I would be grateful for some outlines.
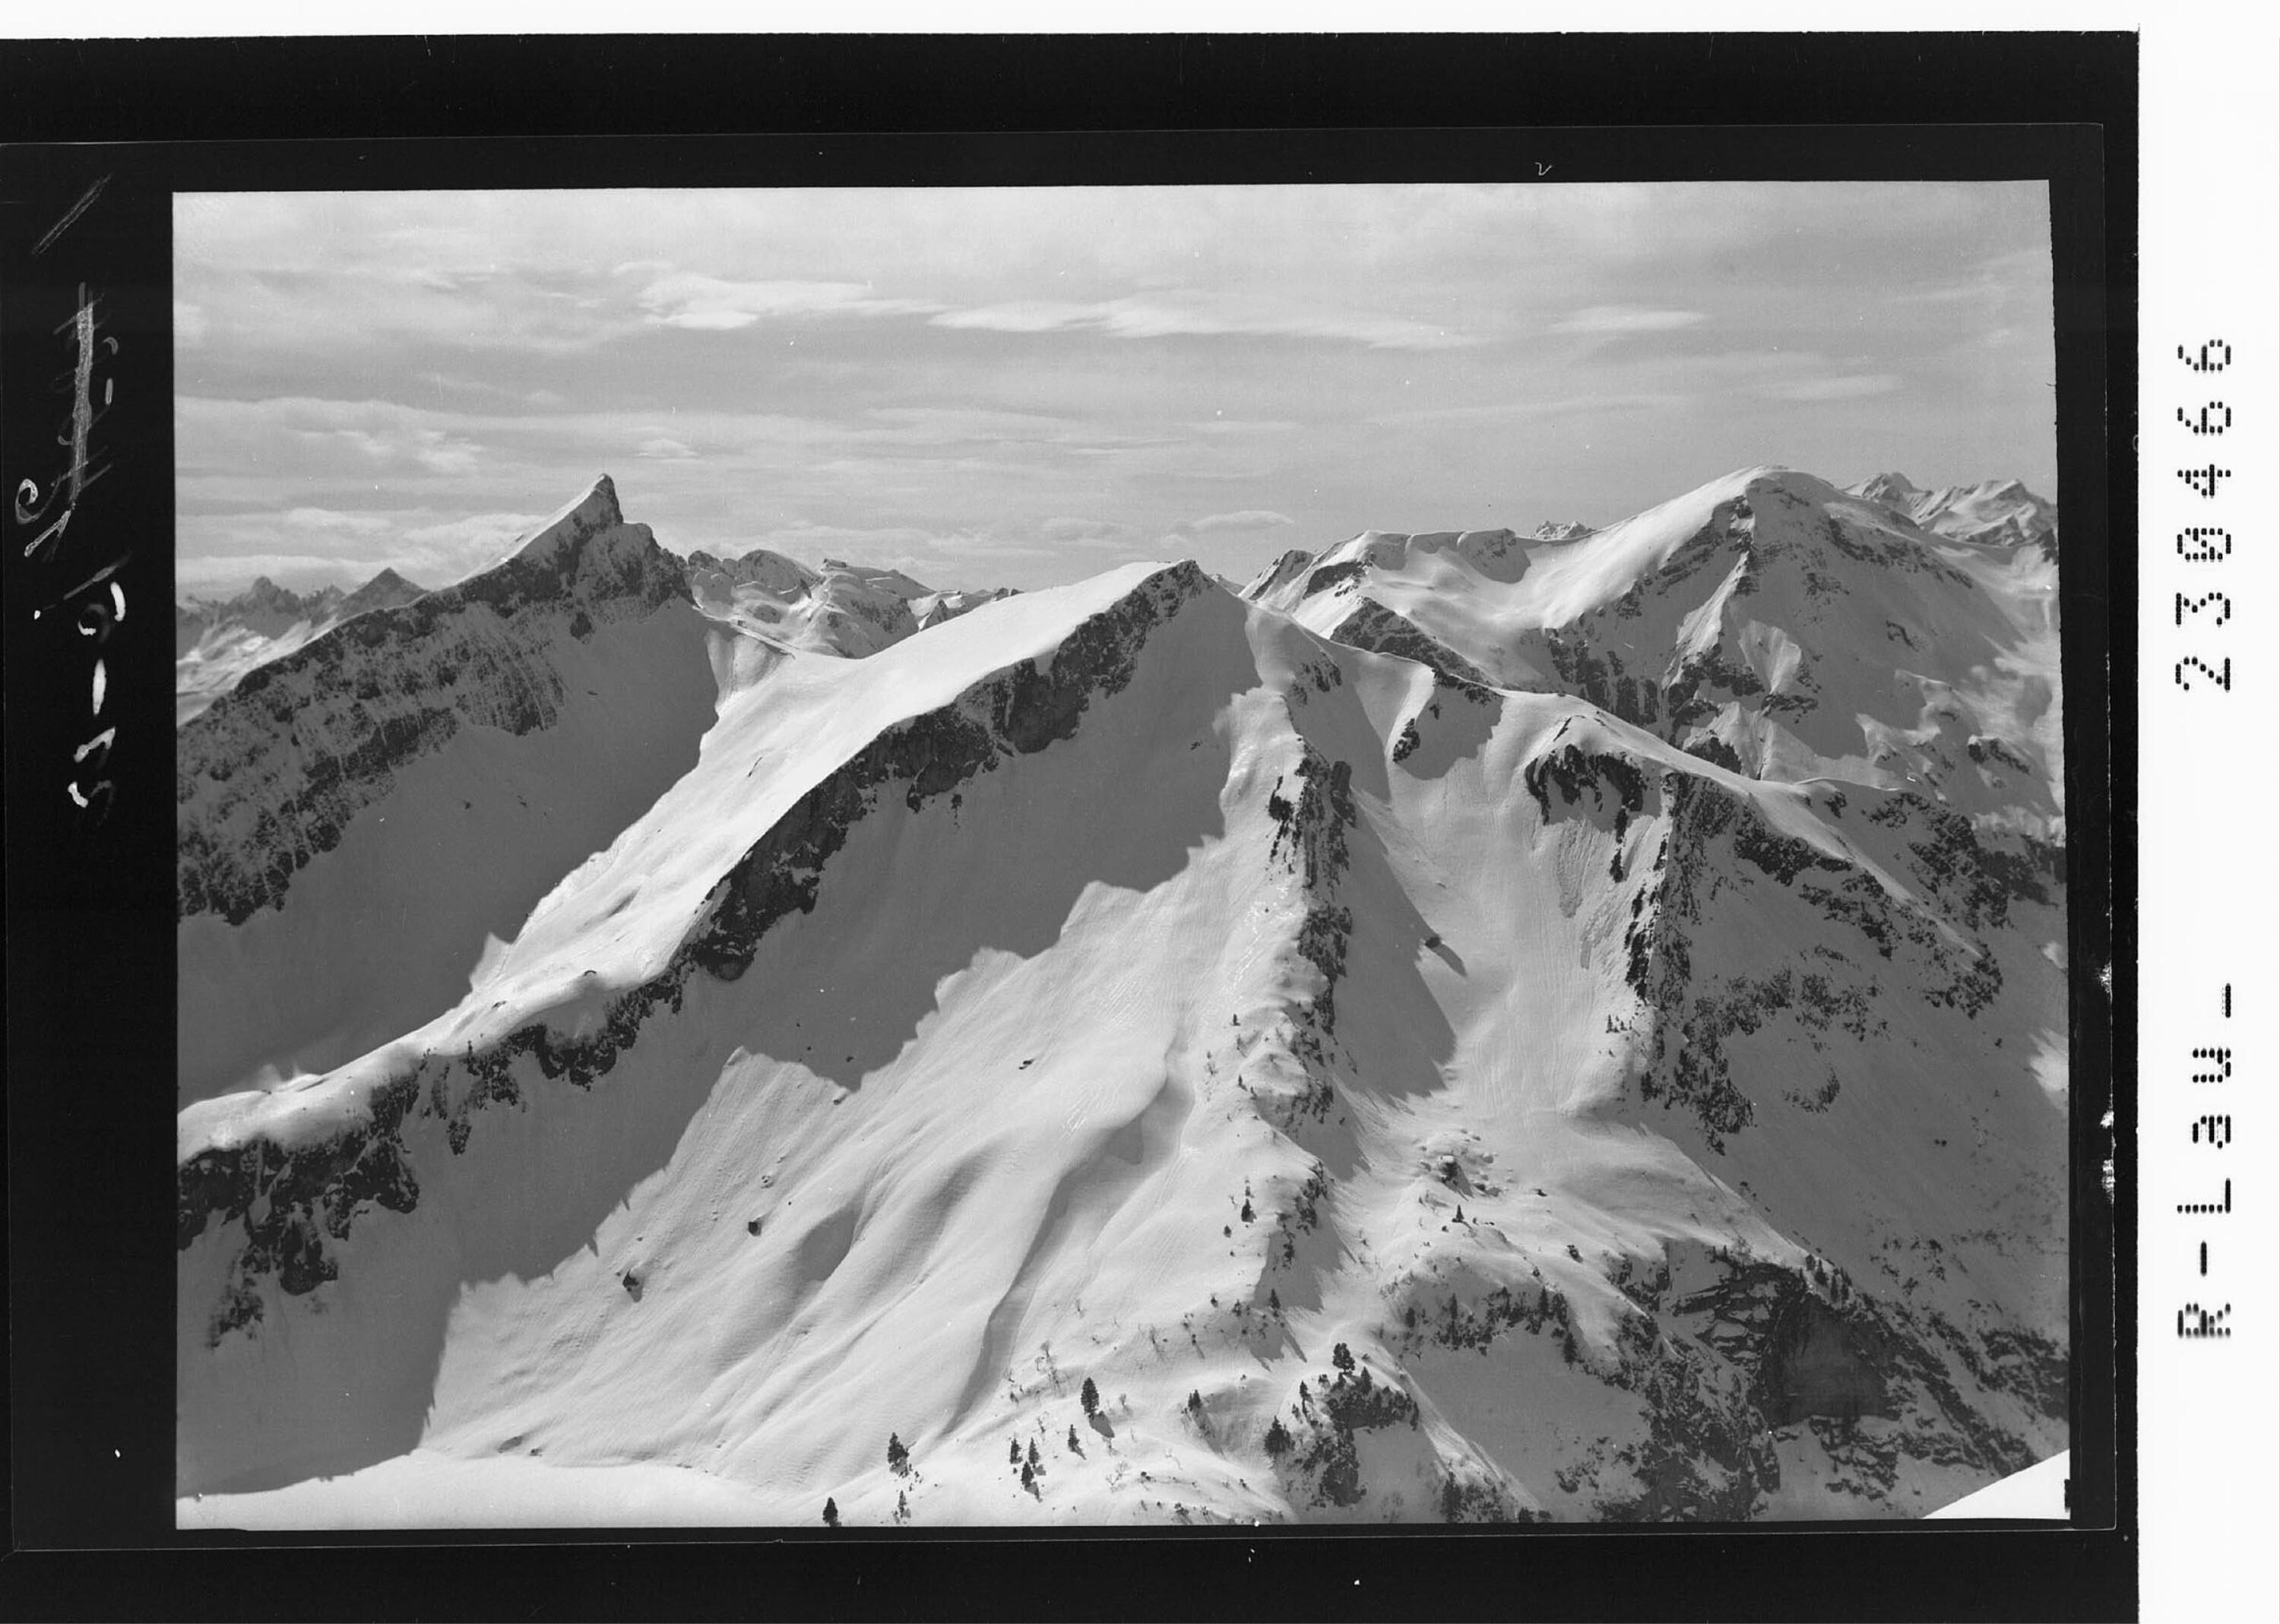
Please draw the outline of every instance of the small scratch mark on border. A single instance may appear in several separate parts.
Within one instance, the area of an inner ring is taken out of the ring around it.
[[[36,258],[42,254],[58,240],[96,201],[111,177],[107,173],[95,181],[72,206],[41,239],[32,250],[32,257]]]

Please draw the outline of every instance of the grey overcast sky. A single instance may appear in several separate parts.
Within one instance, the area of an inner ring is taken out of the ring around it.
[[[175,203],[178,567],[183,592],[236,591],[264,573],[289,585],[355,584],[387,565],[434,587],[493,563],[520,533],[609,472],[628,512],[676,551],[773,550],[897,566],[936,587],[1055,585],[1129,559],[1188,557],[1240,578],[1289,547],[1318,548],[1358,532],[1611,521],[1746,464],[1780,462],[1842,482],[1893,468],[1928,486],[2011,476],[2056,499],[2049,208],[2043,184],[1734,184],[195,195]]]

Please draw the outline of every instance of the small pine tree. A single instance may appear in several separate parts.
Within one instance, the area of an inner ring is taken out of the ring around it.
[[[1251,1201],[1246,1197],[1239,1214],[1240,1220],[1247,1224],[1255,1221],[1255,1214]]]
[[[1332,1358],[1333,1366],[1342,1374],[1352,1374],[1355,1369],[1355,1360],[1347,1345],[1342,1342],[1335,1345]]]
[[[1080,1452],[1080,1446],[1076,1430],[1073,1423],[1068,1428],[1067,1437],[1067,1448],[1072,1452]]]
[[[1291,1437],[1277,1416],[1272,1420],[1265,1436],[1265,1449],[1270,1458],[1278,1459],[1291,1448]]]
[[[1009,1443],[1009,1466],[1017,1466],[1021,1464],[1021,1453],[1019,1439],[1011,1439]]]
[[[898,1492],[896,1516],[897,1522],[907,1522],[910,1515],[906,1491]]]
[[[1204,1406],[1198,1390],[1192,1390],[1187,1402],[1187,1407],[1191,1413],[1198,1417],[1202,1416]]]
[[[1041,1466],[1042,1462],[1036,1441],[1032,1439],[1029,1443],[1027,1455],[1027,1467],[1034,1467]]]
[[[1031,1466],[1025,1463],[1021,1468],[1021,1480],[1023,1488],[1035,1493],[1035,1472]]]
[[[1270,1289],[1268,1307],[1270,1312],[1279,1318],[1283,1312],[1279,1300],[1279,1295],[1275,1289]]]
[[[1087,1377],[1082,1385],[1080,1395],[1081,1404],[1084,1412],[1090,1418],[1098,1414],[1099,1405],[1099,1396],[1094,1382],[1090,1377]]]
[[[822,1520],[827,1527],[836,1528],[840,1526],[840,1516],[834,1498],[828,1497],[822,1514]]]
[[[904,1474],[908,1470],[909,1453],[907,1449],[901,1442],[897,1435],[891,1433],[886,1453],[887,1461],[891,1470],[899,1474]]]

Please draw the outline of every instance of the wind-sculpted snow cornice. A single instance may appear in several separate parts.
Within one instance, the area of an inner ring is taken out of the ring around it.
[[[190,1151],[178,1169],[178,1246],[189,1248],[215,1220],[244,1222],[246,1234],[209,1328],[210,1343],[262,1318],[259,1278],[273,1274],[288,1294],[303,1295],[339,1273],[325,1239],[346,1239],[353,1219],[374,1204],[409,1212],[420,1197],[404,1136],[424,1120],[440,1120],[451,1152],[462,1153],[487,1107],[520,1104],[527,1087],[561,1080],[585,1089],[606,1076],[659,1006],[676,1012],[694,974],[734,981],[748,970],[767,930],[793,912],[813,912],[825,868],[854,826],[894,795],[913,812],[1007,760],[1074,737],[1092,700],[1125,689],[1152,635],[1189,604],[1218,589],[1192,561],[1152,573],[1123,598],[1077,625],[1051,654],[999,669],[940,708],[893,725],[798,799],[713,887],[700,919],[659,974],[614,998],[594,1031],[566,1037],[538,1020],[453,1056],[432,1051],[370,1088],[361,1114],[329,1134],[283,1147],[260,1131]]]

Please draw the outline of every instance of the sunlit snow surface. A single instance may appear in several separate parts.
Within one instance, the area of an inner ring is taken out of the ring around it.
[[[1926,1514],[1932,1519],[1976,1518],[2065,1521],[2068,1517],[2066,1496],[2071,1451],[2063,1451],[2050,1459]]]
[[[1359,563],[1335,616],[1296,574],[1241,600],[1189,571],[1136,564],[1067,589],[979,604],[865,650],[816,647],[825,573],[756,557],[614,634],[684,644],[708,676],[689,759],[512,920],[456,923],[458,988],[362,1053],[275,1088],[195,1100],[179,1116],[186,1226],[178,1287],[179,1518],[186,1527],[814,1523],[828,1496],[850,1524],[1923,1514],[2066,1444],[2046,1361],[2066,1341],[2063,908],[2019,897],[1967,917],[1904,801],[1914,768],[1986,827],[2061,828],[2049,560],[1902,535],[1868,501],[1801,476],[1752,469],[1578,541],[1366,536],[1309,564]],[[1521,669],[1542,629],[1608,608],[1741,503],[1766,536],[1822,514],[1941,555],[1951,573],[1896,582],[1849,558],[1845,602],[1787,603],[1768,565],[1751,601],[1715,549],[1624,624],[1656,661],[1724,650],[1770,694],[1817,668],[1826,717],[1714,718],[1715,737],[1756,743],[1759,776],[1729,771]],[[566,1044],[602,1035],[712,927],[726,876],[879,741],[914,718],[978,717],[1082,647],[1117,672],[1041,747],[1008,743],[965,778],[879,783],[739,971],[690,974],[584,1083],[485,1058],[535,1027]],[[376,858],[379,819],[420,816],[460,766],[429,756],[293,882],[367,891],[414,864]],[[1329,641],[1363,592],[1498,681],[1467,690],[1413,659]],[[607,750],[588,746],[515,781],[557,819],[612,792]],[[1926,646],[1829,650],[1799,632],[1906,613]],[[1739,1126],[1682,1096],[1706,1044],[1747,1108]],[[243,1151],[263,1189],[237,1212],[186,1192]],[[416,1074],[419,1102],[397,1128],[372,1132],[373,1102]],[[2000,774],[1951,749],[1964,735],[2007,742]],[[903,586],[842,566],[843,604]],[[418,1188],[375,1201],[389,1156]],[[1976,641],[1944,664],[1937,629]],[[449,883],[409,905],[448,915]]]

